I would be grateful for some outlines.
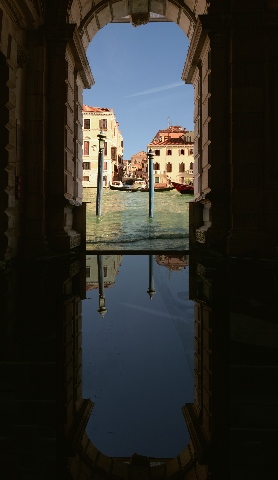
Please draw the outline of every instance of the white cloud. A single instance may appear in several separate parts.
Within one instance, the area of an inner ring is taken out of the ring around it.
[[[162,91],[186,85],[182,82],[176,82],[171,84],[162,86],[160,87],[156,87],[152,89],[147,90],[130,95],[126,96],[127,97],[125,98],[138,96],[145,95]]]

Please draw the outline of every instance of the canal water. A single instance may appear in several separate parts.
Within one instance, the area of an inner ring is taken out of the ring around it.
[[[98,261],[99,255],[87,255],[86,262],[87,290],[86,299],[82,303],[82,390],[83,398],[89,398],[95,403],[86,430],[90,439],[101,452],[112,457],[126,457],[135,453],[157,458],[177,456],[190,441],[186,423],[182,413],[182,406],[194,401],[194,368],[193,364],[194,348],[194,304],[189,298],[189,255],[172,255],[168,253],[158,255],[101,255],[104,279],[104,290],[100,292]],[[100,305],[105,306],[104,314],[100,313]]]
[[[179,250],[183,251],[189,249],[189,204],[193,199],[193,195],[182,195],[175,190],[154,193],[154,213],[153,218],[149,218],[149,192],[137,192],[133,193],[122,191],[115,191],[108,189],[104,189],[102,203],[102,217],[96,217],[96,198],[97,188],[83,188],[83,198],[87,205],[87,229],[86,236],[87,250],[135,250],[139,251],[154,250]]]

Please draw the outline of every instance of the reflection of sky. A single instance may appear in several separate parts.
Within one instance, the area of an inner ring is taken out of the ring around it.
[[[124,255],[114,287],[105,290],[107,312],[103,320],[98,311],[98,290],[87,292],[90,299],[83,301],[83,325],[82,329],[83,343],[83,398],[91,398],[95,405],[86,429],[92,442],[104,453],[111,456],[128,456],[134,453],[151,456],[164,457],[176,456],[187,444],[189,437],[181,409],[185,402],[193,402],[193,302],[188,300],[188,267],[180,271],[170,271],[153,261],[154,283],[156,292],[151,301],[147,292],[149,279],[149,255]]]

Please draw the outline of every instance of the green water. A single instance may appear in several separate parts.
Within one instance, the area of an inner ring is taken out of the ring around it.
[[[97,190],[92,188],[83,188],[83,199],[87,202],[87,230],[86,234],[87,250],[97,251],[104,250],[130,250],[134,251],[155,250],[187,250],[189,246],[189,202],[193,201],[193,195],[182,195],[175,190],[154,193],[154,216],[149,219],[149,192],[137,192],[133,193],[122,191],[115,191],[108,189],[104,189],[103,193],[101,218],[96,216],[96,196]]]

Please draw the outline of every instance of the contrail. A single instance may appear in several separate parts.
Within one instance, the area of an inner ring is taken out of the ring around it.
[[[124,98],[132,97],[154,93],[165,90],[178,87],[184,85],[184,83],[182,82],[176,82],[171,84],[147,90],[130,95],[129,95]]]

